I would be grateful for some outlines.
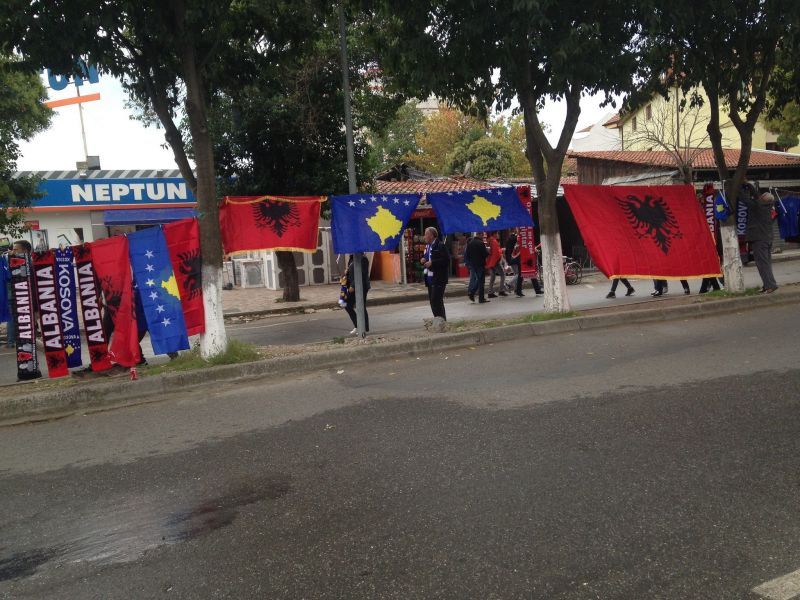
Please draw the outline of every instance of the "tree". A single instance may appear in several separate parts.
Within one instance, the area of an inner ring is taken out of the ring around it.
[[[37,73],[20,69],[19,61],[0,54],[0,233],[16,237],[24,230],[23,222],[24,210],[30,206],[30,200],[37,197],[38,180],[28,177],[15,178],[16,164],[19,157],[18,141],[31,139],[35,134],[47,128],[50,122],[51,112],[43,103],[46,99],[46,92]]]
[[[435,174],[444,175],[452,173],[452,155],[457,150],[458,146],[468,139],[470,143],[479,139],[485,135],[485,125],[481,119],[465,113],[444,104],[440,104],[439,109],[425,120],[417,131],[416,144],[418,149],[415,154],[409,155],[408,160],[421,169]]]
[[[462,107],[472,106],[508,109],[516,99],[523,115],[527,158],[537,186],[546,311],[568,311],[570,307],[564,277],[556,204],[562,164],[579,118],[581,95],[603,91],[610,97],[631,89],[638,66],[637,42],[642,33],[637,11],[652,12],[649,3],[632,3],[619,0],[533,0],[510,2],[443,0],[408,0],[399,19],[394,3],[377,0],[368,4],[376,15],[384,70],[397,76],[409,93],[421,98],[433,94]],[[556,145],[549,143],[539,112],[547,99],[566,101],[566,114]]]
[[[416,107],[416,103],[412,101],[404,104],[399,108],[391,121],[380,132],[372,132],[370,136],[371,146],[371,161],[380,168],[388,168],[399,163],[407,161],[412,156],[418,155],[420,151],[417,140],[425,120],[423,113]]]
[[[514,163],[513,150],[510,144],[503,140],[492,137],[483,137],[473,142],[456,148],[451,158],[450,171],[456,173],[462,173],[467,176],[482,180],[510,176],[512,172]]]
[[[791,100],[775,111],[775,115],[765,119],[765,126],[769,131],[778,135],[776,144],[784,150],[800,145],[800,104],[793,100]]]
[[[651,104],[650,118],[640,119],[637,130],[627,136],[625,141],[628,149],[658,149],[669,153],[684,183],[691,184],[693,180],[693,165],[698,156],[707,146],[709,138],[707,128],[709,120],[697,103],[689,103],[686,98],[680,99],[680,88],[674,88],[668,96],[661,102],[654,100]]]
[[[735,226],[735,218],[739,192],[745,181],[752,149],[753,131],[767,104],[778,57],[783,48],[796,44],[800,13],[800,4],[793,0],[753,0],[731,3],[726,0],[711,0],[699,3],[692,0],[681,0],[670,5],[648,31],[647,43],[653,56],[661,56],[661,62],[651,60],[647,63],[657,67],[649,78],[666,89],[678,84],[685,92],[702,85],[708,99],[711,117],[707,126],[720,180],[727,183],[727,199],[732,209],[732,216],[722,224],[723,267],[726,284],[731,291],[743,291],[744,283]],[[728,168],[723,150],[720,123],[721,108],[727,113],[741,140],[739,159],[733,172]]]
[[[214,92],[210,98],[209,124],[214,142],[214,154],[222,195],[307,195],[347,193],[346,145],[342,104],[339,37],[333,12],[309,8],[300,16],[297,11],[283,13],[269,27],[282,30],[291,27],[298,33],[292,47],[279,53],[265,53],[257,47],[239,46],[233,64],[253,64],[250,75],[242,77],[234,70],[215,74],[211,81]],[[413,125],[423,118],[412,104],[402,104],[402,98],[382,92],[376,82],[373,61],[367,47],[361,42],[357,22],[351,28],[349,47],[355,130],[376,129],[384,131],[379,143],[370,146],[366,135],[357,136],[355,153],[358,173],[363,187],[371,182],[378,163],[377,154],[383,158],[402,155],[412,149],[414,130],[407,134],[401,128]],[[276,255],[283,274],[285,301],[297,301],[300,295],[293,252],[277,251]],[[396,120],[387,127],[393,115]]]

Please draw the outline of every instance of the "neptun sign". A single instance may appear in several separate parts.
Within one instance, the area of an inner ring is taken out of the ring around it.
[[[156,172],[116,171],[91,172],[90,177],[79,177],[76,171],[71,172],[37,173],[26,173],[42,178],[39,189],[42,196],[33,201],[33,211],[84,210],[106,210],[116,208],[171,207],[194,207],[196,199],[186,182],[176,171],[170,171],[168,176],[142,177]]]

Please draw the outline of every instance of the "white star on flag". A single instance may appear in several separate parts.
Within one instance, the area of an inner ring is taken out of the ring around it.
[[[351,207],[355,207],[356,204],[355,203],[353,200],[349,200],[351,201],[348,201],[348,203]]]
[[[154,291],[149,294],[150,299],[154,300],[158,298],[158,293]]]
[[[359,201],[362,205],[365,204],[366,204],[366,199],[362,198],[360,198]]]
[[[170,319],[168,318],[164,318],[164,321],[163,319],[162,324],[166,327],[170,325],[171,323]]]
[[[154,253],[150,250],[147,250],[145,253],[146,258],[150,259],[154,257]]]
[[[382,196],[381,199],[384,203],[385,202],[388,200],[388,197],[386,196]]]
[[[157,305],[156,310],[159,313],[161,313],[165,311],[165,309],[163,305]]]
[[[377,201],[377,197],[373,195],[373,196],[370,197],[371,202],[375,203]]]
[[[146,285],[149,287],[153,287],[155,284],[154,280],[153,279],[149,279],[146,281]]]
[[[449,196],[453,196],[453,193],[451,192],[447,192],[448,197]]]
[[[405,206],[407,206],[411,203],[410,202],[409,200],[405,200],[404,203]]]
[[[153,272],[154,270],[154,269],[153,265],[148,264],[147,266],[146,264],[146,270],[149,272]]]
[[[399,204],[399,200],[398,198],[394,198],[393,200],[394,204]]]

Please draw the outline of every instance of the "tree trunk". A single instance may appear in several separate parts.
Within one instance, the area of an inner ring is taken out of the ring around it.
[[[284,277],[283,294],[283,302],[298,302],[300,298],[298,273],[293,253],[288,251],[276,251],[276,256],[278,261],[278,265]]]
[[[712,146],[714,156],[723,191],[732,213],[726,221],[720,223],[720,234],[723,253],[722,266],[726,289],[733,292],[744,292],[744,284],[742,266],[736,229],[738,194],[747,167],[745,166],[744,173],[735,172],[733,181],[730,180],[730,175],[722,145],[722,138],[719,115],[719,99],[718,90],[712,89],[708,85],[706,92],[709,99],[709,106],[711,114],[707,129]],[[747,153],[749,158],[749,148]]]
[[[186,26],[186,10],[182,0],[173,0],[172,4],[175,15],[183,79],[186,86],[186,109],[195,157],[197,186],[197,205],[199,216],[199,228],[202,259],[202,283],[205,312],[205,332],[201,337],[201,354],[205,359],[222,353],[227,349],[227,337],[224,323],[222,301],[222,251],[218,204],[216,195],[215,172],[212,142],[207,123],[207,109],[203,79],[199,67],[193,38]]]
[[[544,311],[549,312],[569,312],[571,307],[567,290],[562,258],[563,254],[556,207],[557,193],[560,180],[560,171],[549,166],[544,188],[538,193],[538,208],[543,271],[542,276],[544,291]]]

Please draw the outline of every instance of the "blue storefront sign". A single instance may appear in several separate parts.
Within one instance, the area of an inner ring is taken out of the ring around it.
[[[82,208],[87,210],[109,207],[130,207],[192,205],[197,201],[183,178],[135,178],[133,179],[56,179],[41,181],[40,192],[44,195],[34,201],[34,208]]]

